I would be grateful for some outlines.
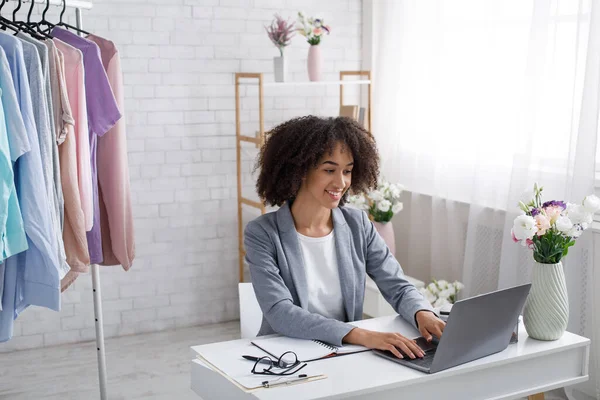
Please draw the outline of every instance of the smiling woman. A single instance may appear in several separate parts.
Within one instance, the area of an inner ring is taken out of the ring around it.
[[[338,187],[322,187],[321,191],[327,189],[332,191],[334,196],[339,193],[339,204],[344,205],[347,200],[347,193],[349,189],[354,192],[361,192],[376,185],[379,172],[379,157],[376,145],[369,133],[352,119],[343,117],[333,118],[320,118],[313,115],[290,120],[276,127],[267,134],[267,141],[260,154],[256,167],[260,172],[257,182],[257,193],[268,203],[275,206],[280,206],[287,201],[295,198],[303,186],[307,189],[306,181],[320,180],[329,173],[331,177],[336,172],[347,177],[348,186]],[[340,188],[346,189],[340,194]],[[316,175],[322,175],[321,179]]]
[[[257,166],[260,171],[257,183],[257,192],[268,204],[281,206],[277,212],[265,214],[249,223],[245,231],[246,260],[249,265],[254,289],[263,313],[263,320],[259,335],[278,333],[293,337],[318,340],[340,346],[344,342],[390,351],[402,359],[399,349],[413,358],[424,354],[414,341],[399,334],[368,331],[346,323],[362,318],[366,275],[374,279],[386,299],[398,313],[417,327],[425,338],[440,337],[445,324],[433,313],[431,306],[405,277],[402,270],[364,211],[345,207],[349,191],[359,194],[376,186],[379,170],[378,153],[374,138],[356,122],[346,117],[324,118],[309,116],[291,120],[273,129],[261,150]]]

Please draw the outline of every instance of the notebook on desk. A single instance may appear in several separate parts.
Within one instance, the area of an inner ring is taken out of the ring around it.
[[[263,339],[258,338],[253,340],[251,343],[265,352],[274,358],[279,358],[284,352],[293,351],[297,356],[299,361],[306,362],[318,360],[330,357],[350,354],[368,351],[371,350],[363,346],[347,344],[340,346],[335,346],[316,340],[310,340],[293,338],[282,336]]]

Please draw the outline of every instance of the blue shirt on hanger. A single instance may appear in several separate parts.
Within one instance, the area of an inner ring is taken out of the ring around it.
[[[15,165],[15,183],[23,217],[29,249],[6,260],[3,299],[3,309],[0,313],[0,342],[8,340],[12,337],[14,319],[29,305],[36,305],[46,307],[56,311],[60,311],[60,285],[58,273],[59,262],[52,224],[48,197],[46,193],[42,172],[42,165],[36,127],[33,116],[33,111],[27,73],[24,61],[22,44],[18,39],[8,34],[0,32],[0,45],[5,51],[13,79],[20,110],[31,149],[31,151],[21,156]]]
[[[28,246],[20,207],[14,182],[13,164],[22,155],[31,150],[17,101],[13,81],[5,52],[0,47],[0,97],[1,103],[0,112],[1,116],[0,127],[0,192],[1,196],[0,211],[0,310],[2,310],[2,302],[4,283],[4,272],[5,266],[2,261],[11,256],[27,250]],[[7,193],[1,188],[9,188]]]

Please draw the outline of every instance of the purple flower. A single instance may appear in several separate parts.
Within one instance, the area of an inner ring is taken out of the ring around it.
[[[549,206],[561,207],[563,210],[566,209],[566,205],[563,201],[551,200],[553,201],[548,201],[544,203],[543,203],[542,207],[545,208]]]
[[[539,214],[540,214],[540,210],[536,208],[532,208],[530,211],[532,217],[534,217]]]

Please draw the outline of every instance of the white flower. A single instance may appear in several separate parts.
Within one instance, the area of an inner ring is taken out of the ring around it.
[[[456,281],[452,284],[455,286],[457,292],[463,289],[464,289],[464,284],[458,281]]]
[[[392,203],[387,200],[383,199],[377,204],[377,208],[381,211],[383,212],[387,212],[390,210],[391,204]]]
[[[582,227],[578,225],[574,225],[569,231],[565,233],[566,235],[574,238],[578,238],[583,233],[583,229]]]
[[[392,184],[389,189],[391,194],[394,199],[399,199],[400,196],[403,189],[400,184]]]
[[[440,298],[448,299],[451,295],[455,294],[453,292],[454,291],[452,287],[452,292],[451,289],[449,288],[446,289],[442,290],[438,295],[439,299]]]
[[[587,211],[583,205],[579,205],[568,203],[566,213],[569,218],[573,224],[580,224],[585,223],[589,225],[593,222],[593,214]]]
[[[560,216],[556,221],[555,224],[556,228],[561,232],[565,233],[571,230],[573,226],[573,224],[569,217],[564,216]]]
[[[521,195],[519,200],[525,204],[529,204],[535,197],[535,191],[533,190],[525,190]]]
[[[514,235],[517,240],[521,240],[530,239],[534,236],[538,229],[534,218],[530,216],[526,215],[519,215],[514,221],[513,231]]]
[[[591,196],[586,196],[583,202],[583,206],[587,212],[593,214],[600,210],[600,198],[594,195],[589,195]]]
[[[450,304],[448,300],[445,298],[439,298],[433,303],[433,307],[436,308],[441,308]]]
[[[438,288],[435,283],[432,282],[427,286],[427,290],[434,294],[437,294],[439,292]]]
[[[371,200],[376,202],[379,201],[384,200],[384,196],[382,192],[378,190],[374,190],[369,193],[368,196]]]
[[[420,291],[421,293],[428,302],[431,303],[435,302],[437,298],[435,295],[425,288],[421,288]]]
[[[403,203],[399,202],[397,203],[396,203],[392,206],[392,210],[394,214],[396,214],[403,210]]]
[[[445,280],[438,280],[437,283],[438,287],[442,289],[446,289],[448,286],[448,282]]]
[[[360,195],[356,195],[350,196],[349,201],[350,204],[355,207],[362,210],[365,210],[369,208],[369,205],[367,201],[363,195],[362,194]]]

